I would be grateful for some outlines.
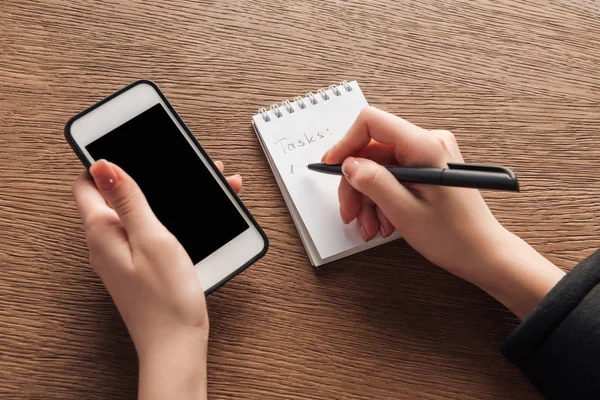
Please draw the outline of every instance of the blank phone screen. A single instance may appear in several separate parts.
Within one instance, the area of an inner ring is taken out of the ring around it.
[[[87,150],[95,160],[105,159],[120,166],[137,182],[157,217],[180,242],[188,253],[194,265],[246,230],[249,226],[194,150],[161,104],[157,104],[86,146]]]

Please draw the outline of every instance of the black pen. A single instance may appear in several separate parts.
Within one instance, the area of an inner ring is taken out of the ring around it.
[[[434,185],[496,190],[519,191],[519,183],[514,173],[508,168],[498,166],[475,164],[448,163],[448,168],[411,167],[391,166],[385,166],[386,169],[391,172],[398,181]],[[314,163],[307,166],[310,170],[323,173],[338,175],[343,175],[341,164],[331,165],[320,163]]]

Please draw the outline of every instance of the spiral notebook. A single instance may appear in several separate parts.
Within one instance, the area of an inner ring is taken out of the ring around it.
[[[340,177],[318,173],[307,169],[309,163],[319,162],[324,153],[343,137],[362,109],[368,104],[357,82],[353,81],[349,83],[345,81],[338,85],[332,85],[326,89],[319,89],[316,95],[310,92],[303,97],[297,95],[293,101],[286,100],[281,105],[273,104],[269,109],[261,108],[258,114],[252,117],[254,128],[311,262],[316,267],[365,250],[400,237],[396,232],[384,240],[379,234],[367,243],[362,238],[355,220],[347,226],[341,220],[337,193]]]

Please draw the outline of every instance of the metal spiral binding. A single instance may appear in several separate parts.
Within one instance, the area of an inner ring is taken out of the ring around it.
[[[317,105],[319,102],[319,98],[323,101],[327,101],[331,100],[331,97],[327,91],[329,90],[336,97],[340,97],[343,93],[341,89],[345,90],[345,92],[350,92],[354,90],[348,82],[344,80],[338,85],[330,85],[328,89],[322,88],[318,89],[316,97],[312,92],[306,93],[305,97],[299,96],[295,96],[292,103],[288,100],[284,100],[279,107],[277,103],[271,104],[269,110],[263,107],[257,111],[265,122],[270,122],[271,118],[268,111],[273,111],[274,116],[277,118],[283,117],[282,108],[289,114],[295,113],[294,104],[296,104],[299,112],[307,108],[306,101],[312,105]]]
[[[282,102],[282,107],[286,107],[285,108],[289,114],[294,113],[294,109],[289,100],[286,100]]]
[[[275,102],[274,104],[271,104],[270,108],[274,113],[277,118],[281,118],[283,115],[278,106]]]
[[[351,92],[353,90],[350,84],[345,80],[341,82],[341,84],[347,92]]]
[[[263,107],[264,108],[260,108],[258,111],[261,115],[263,119],[265,122],[269,122],[270,120],[270,118],[268,114],[267,109]]]
[[[316,98],[312,92],[308,92],[305,96],[310,103],[314,105],[318,104],[318,102]]]
[[[325,89],[321,88],[319,88],[317,93],[320,94],[321,98],[325,101],[329,100],[330,99],[328,94],[327,93]]]
[[[303,98],[301,96],[297,96],[294,98],[294,102],[298,105],[300,109],[305,109],[306,107],[306,103],[305,105]]]

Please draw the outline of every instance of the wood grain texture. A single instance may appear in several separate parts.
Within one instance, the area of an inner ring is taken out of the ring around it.
[[[343,80],[357,79],[370,102],[428,128],[450,129],[455,133],[467,161],[512,165],[521,178],[523,194],[485,193],[491,208],[502,222],[566,271],[599,246],[600,145],[600,7],[596,1],[408,1],[208,1],[174,0],[169,2],[37,0],[0,2],[0,356],[0,398],[7,399],[136,398],[137,360],[127,332],[101,283],[88,266],[86,245],[69,187],[82,167],[62,137],[66,119],[136,78],[154,79],[213,158],[223,160],[228,170],[245,174],[242,198],[272,240],[268,255],[208,298],[211,326],[209,358],[209,397],[216,399],[535,399],[540,397],[519,371],[502,358],[497,347],[518,323],[510,313],[477,289],[432,266],[402,242],[389,244],[316,270],[311,267],[249,122],[257,108]]]

